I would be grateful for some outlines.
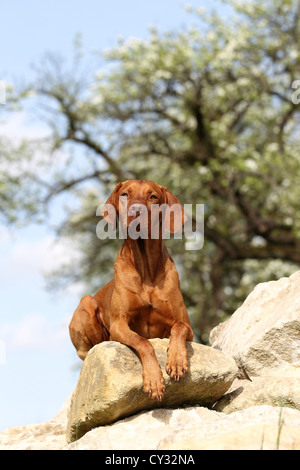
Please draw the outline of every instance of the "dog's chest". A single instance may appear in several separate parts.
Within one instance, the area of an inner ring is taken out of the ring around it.
[[[155,289],[145,289],[140,295],[140,300],[130,315],[131,319],[130,324],[131,329],[140,335],[146,338],[168,338],[170,334],[170,331],[174,323],[174,319],[173,316],[169,310],[169,303],[164,299],[159,296]]]
[[[130,328],[141,336],[148,339],[155,338],[168,338],[170,335],[170,331],[173,325],[173,322],[169,318],[165,319],[160,313],[154,310],[149,310],[143,309],[140,314],[135,316],[130,323]]]

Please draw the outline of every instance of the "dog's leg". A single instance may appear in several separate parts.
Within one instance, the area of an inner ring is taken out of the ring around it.
[[[129,328],[128,324],[124,318],[117,320],[111,324],[110,329],[111,339],[117,341],[134,349],[138,354],[142,362],[143,376],[143,389],[149,396],[149,397],[161,402],[165,391],[165,385],[161,369],[156,357],[153,347],[148,340],[140,336]]]
[[[78,356],[83,360],[84,360],[89,350],[95,345],[101,342],[109,339],[109,334],[103,324],[100,313],[99,307],[95,299],[91,296],[88,295],[83,297],[74,313],[69,326],[70,338],[77,351]]]
[[[170,377],[177,381],[184,376],[188,369],[188,359],[186,347],[186,341],[193,341],[193,333],[190,325],[184,322],[178,322],[174,324],[171,330],[168,352],[167,356],[166,371]]]

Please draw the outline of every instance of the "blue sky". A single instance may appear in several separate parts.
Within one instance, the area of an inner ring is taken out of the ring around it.
[[[55,241],[53,233],[45,227],[32,225],[22,230],[12,230],[0,225],[0,295],[1,299],[0,320],[0,431],[8,427],[40,422],[52,418],[75,387],[79,373],[75,366],[79,361],[68,337],[68,322],[79,301],[81,292],[79,286],[74,286],[63,293],[51,295],[45,291],[43,273],[54,267],[58,258],[72,256],[72,247],[66,247]],[[13,81],[33,78],[32,64],[37,64],[46,51],[60,52],[67,57],[71,52],[73,40],[77,33],[81,33],[84,46],[90,50],[103,50],[117,45],[117,36],[147,38],[149,26],[155,26],[162,30],[175,29],[196,21],[183,9],[186,4],[194,7],[211,6],[214,2],[195,0],[152,0],[146,3],[139,0],[84,0],[55,0],[44,2],[37,0],[12,0],[8,2],[0,0],[0,80]],[[9,120],[7,124],[0,123],[0,136],[5,134],[13,138],[40,136],[44,131],[43,125],[21,112]],[[224,8],[216,1],[216,8]]]

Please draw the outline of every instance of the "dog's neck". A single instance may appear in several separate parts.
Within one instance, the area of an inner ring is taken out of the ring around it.
[[[153,282],[157,277],[163,268],[166,260],[169,256],[163,240],[161,239],[145,239],[139,238],[135,240],[129,238],[124,241],[122,248],[124,255],[130,258],[132,263],[143,281],[148,281]]]

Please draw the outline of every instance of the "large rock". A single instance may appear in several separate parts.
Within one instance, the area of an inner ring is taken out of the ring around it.
[[[265,449],[300,450],[300,411],[284,408],[277,408],[265,405],[253,407],[227,415],[223,413],[196,406],[177,409],[158,409],[144,412],[116,422],[110,425],[101,426],[90,431],[77,441],[67,445],[65,437],[66,419],[65,411],[49,422],[8,429],[0,434],[0,450],[140,450],[161,450],[226,449],[230,450],[255,449]]]
[[[300,378],[300,270],[290,277],[257,285],[254,290],[247,298],[241,307],[225,322],[219,325],[211,332],[210,341],[212,347],[220,350],[234,357],[240,369],[241,376],[247,377],[266,376],[273,376],[282,377],[286,375]]]
[[[274,376],[254,377],[252,382],[245,380],[237,380],[232,384],[231,388],[214,406],[214,410],[223,412],[227,414],[245,409],[254,406],[266,404],[276,407],[288,407],[300,410],[300,379],[287,376],[280,378]]]
[[[71,395],[66,401],[60,411],[52,420],[38,424],[34,424],[9,428],[0,433],[0,450],[61,450],[66,444],[67,413],[70,405]]]
[[[267,450],[279,449],[284,450],[300,449],[300,411],[287,408],[282,409],[265,405],[252,407],[229,415],[200,407],[190,407],[183,409],[159,409],[146,412],[121,420],[111,425],[99,427],[88,432],[80,439],[66,446],[64,450],[169,450],[218,449],[238,450],[249,449],[258,450],[262,449]]]
[[[166,395],[161,403],[150,400],[142,390],[142,372],[139,358],[132,350],[118,343],[108,342],[97,346],[91,350],[82,368],[77,388],[73,395],[68,424],[68,441],[79,439],[67,445],[65,440],[66,418],[66,405],[62,413],[49,422],[9,429],[0,434],[0,449],[108,449],[117,450],[152,449],[177,450],[208,449],[300,449],[300,271],[289,278],[259,285],[228,321],[215,328],[211,335],[211,348],[188,342],[190,370],[184,379],[177,383],[172,381],[165,373],[168,340],[152,340],[166,381]],[[237,367],[233,358],[238,362],[241,377],[253,380],[234,380],[237,373]],[[126,417],[143,410],[142,414]]]
[[[111,423],[121,418],[146,410],[164,407],[198,404],[202,406],[212,406],[229,388],[237,374],[237,367],[234,360],[225,354],[209,347],[194,343],[187,343],[189,370],[185,377],[178,382],[174,382],[165,372],[166,359],[169,340],[165,339],[150,340],[154,348],[163,373],[166,385],[166,391],[161,404],[154,401],[143,391],[141,362],[135,352],[122,344],[114,342],[104,342],[91,349],[83,364],[77,386],[72,399],[69,416],[67,435],[68,442],[78,439],[91,429],[95,427]],[[158,410],[157,417],[162,412]]]

